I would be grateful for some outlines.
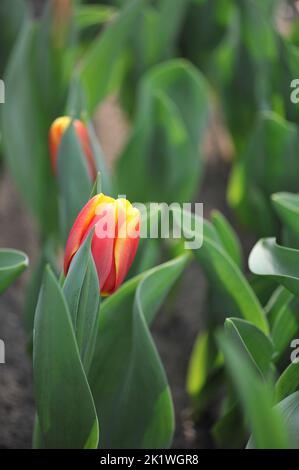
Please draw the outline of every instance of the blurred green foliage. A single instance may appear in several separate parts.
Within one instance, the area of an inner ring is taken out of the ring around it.
[[[296,78],[299,64],[299,22],[294,10],[287,26],[282,15],[283,0],[130,0],[56,2],[47,0],[41,17],[35,18],[25,2],[17,0],[17,9],[5,0],[0,5],[1,76],[5,80],[6,103],[1,110],[1,142],[6,163],[24,201],[37,220],[43,247],[27,296],[26,325],[30,337],[41,277],[46,262],[57,268],[57,247],[62,245],[77,213],[93,191],[79,143],[71,124],[60,144],[57,179],[52,173],[49,165],[48,131],[53,119],[64,114],[81,119],[87,124],[104,192],[112,195],[125,194],[133,201],[193,201],[204,175],[203,145],[212,110],[221,117],[232,142],[231,172],[226,196],[239,221],[252,232],[262,237],[250,253],[249,266],[253,276],[247,275],[238,238],[225,217],[216,212],[209,221],[203,220],[203,246],[193,253],[208,281],[208,294],[203,328],[196,340],[190,362],[187,385],[197,421],[222,391],[220,414],[213,424],[213,435],[217,446],[244,446],[252,433],[248,447],[298,447],[298,366],[290,361],[290,341],[298,334],[299,256],[299,201],[297,192],[299,187],[298,138],[299,106],[291,101],[291,81]],[[34,366],[38,397],[35,442],[36,447],[69,444],[68,437],[78,446],[95,447],[99,444],[97,414],[102,418],[102,446],[165,446],[170,443],[174,427],[172,404],[167,380],[148,328],[160,304],[184,266],[183,257],[143,274],[161,258],[160,244],[142,242],[133,268],[134,276],[114,297],[103,304],[96,351],[100,360],[93,363],[90,371],[83,367],[66,295],[48,268],[35,323],[36,329]],[[110,175],[92,123],[99,105],[112,94],[117,96],[130,128],[128,138]],[[56,394],[66,366],[63,359],[70,350],[71,378],[79,391],[77,398],[85,407],[81,414],[70,408],[64,424],[73,430],[73,437],[61,432],[59,421],[70,401],[67,388],[59,409],[53,409],[52,395]],[[2,290],[24,268],[23,258],[0,268]],[[89,280],[76,278],[88,292],[95,292],[94,273],[89,263]],[[57,367],[57,376],[48,389],[46,360]],[[125,404],[116,406],[109,390],[117,388]],[[151,388],[144,376],[144,363],[151,363]],[[129,378],[123,366],[123,358],[131,372]],[[119,319],[119,307],[124,309],[125,315]],[[116,430],[112,416],[121,424]],[[166,254],[171,253],[173,246],[166,246]],[[58,323],[60,336],[53,335]],[[145,399],[146,409],[142,408],[141,396]],[[224,325],[224,334],[215,334]],[[179,242],[174,251],[183,249]],[[52,423],[47,427],[48,412]]]

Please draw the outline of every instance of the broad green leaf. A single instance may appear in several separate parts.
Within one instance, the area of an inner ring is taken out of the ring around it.
[[[98,414],[101,420],[101,448],[164,448],[170,445],[174,428],[173,406],[166,376],[148,328],[167,293],[184,268],[189,257],[184,256],[161,265],[128,281],[114,294],[102,303],[99,328],[95,352],[90,372],[88,377]]]
[[[129,273],[130,278],[136,275],[152,268],[161,262],[161,244],[159,239],[141,236],[137,252],[133,263]],[[158,234],[159,220],[159,212],[158,208],[150,208],[149,206],[145,206],[145,208],[140,207],[141,219],[141,234],[144,226],[146,227],[146,231],[151,230],[157,230]]]
[[[68,95],[64,113],[63,114],[68,116],[72,116],[74,118],[82,119],[82,116],[86,120],[86,100],[83,87],[78,76],[74,75],[70,81]]]
[[[249,258],[249,267],[252,272],[258,275],[271,277],[281,284],[294,294],[298,296],[299,294],[299,251],[294,249],[284,247],[277,244],[275,238],[266,238],[258,241],[251,251]]]
[[[282,400],[293,393],[298,390],[299,386],[299,362],[292,362],[283,372],[280,376],[275,385],[275,391],[276,401],[278,402]]]
[[[197,65],[206,71],[208,62],[217,45],[220,44],[227,30],[227,24],[232,22],[233,2],[229,0],[215,0],[212,2],[204,0],[192,0],[188,8],[185,23],[181,33],[181,41],[184,47],[185,54]]]
[[[139,18],[135,25],[139,40],[135,41],[133,37],[131,40],[130,49],[134,55],[135,61],[133,71],[136,75],[130,78],[135,84],[142,73],[146,70],[160,62],[175,56],[181,30],[184,19],[190,0],[177,0],[173,9],[173,0],[160,0],[153,5],[148,5],[143,10],[141,18]]]
[[[33,52],[36,46],[37,36],[37,29],[34,23],[27,21],[22,29],[9,61],[4,78],[6,89],[6,105],[1,106],[1,127],[3,134],[3,146],[5,158],[12,175],[24,201],[37,218],[44,235],[49,235],[49,231],[57,230],[57,205],[56,192],[53,175],[50,168],[48,149],[48,130],[52,119],[43,111],[37,87],[38,86],[35,68],[35,56]]]
[[[217,233],[212,225],[203,219],[197,223],[203,223],[203,245],[198,249],[194,250],[194,255],[203,268],[212,288],[216,290],[218,296],[223,293],[235,304],[238,313],[257,327],[267,334],[269,330],[268,323],[262,307],[252,288],[239,268],[223,248]],[[194,227],[194,219],[198,216],[185,212],[185,232],[183,235],[185,239],[194,239],[194,234],[187,227]],[[180,224],[181,216],[180,211],[174,211],[174,217]],[[228,311],[223,312],[223,304],[222,309],[218,311],[225,317],[229,315]],[[188,218],[193,220],[193,223],[189,224]]]
[[[282,310],[291,302],[294,297],[294,295],[290,292],[283,286],[278,286],[274,291],[265,306],[265,311],[269,320],[270,325],[272,326]]]
[[[278,286],[272,294],[265,307],[265,311],[271,328],[271,337],[275,347],[275,361],[280,360],[282,356],[288,348],[291,341],[296,335],[299,327],[298,308],[298,301],[291,292],[282,286]]]
[[[298,301],[295,300],[289,304],[286,304],[280,311],[278,315],[273,324],[271,335],[275,347],[277,359],[279,359],[289,348],[290,343],[293,338],[298,336],[299,329]]]
[[[94,158],[96,163],[96,166],[99,171],[101,175],[101,190],[100,192],[98,188],[98,194],[102,192],[107,195],[112,196],[110,197],[116,196],[113,185],[112,176],[109,171],[107,167],[105,157],[99,141],[96,135],[94,128],[90,122],[88,128],[90,140]]]
[[[160,0],[157,4],[158,14],[159,20],[158,27],[156,30],[156,41],[160,43],[159,47],[163,50],[160,53],[160,60],[166,58],[175,53],[175,46],[179,40],[179,36],[188,7],[192,0],[177,0],[174,9],[172,0]]]
[[[298,302],[292,293],[282,286],[278,286],[272,294],[265,307],[265,311],[271,328],[271,337],[275,347],[275,361],[280,360],[282,356],[288,348],[291,341],[296,335],[299,327],[299,321],[297,312],[298,308],[297,309]]]
[[[34,318],[39,294],[43,278],[43,274],[46,266],[48,263],[56,274],[60,269],[57,265],[57,242],[53,239],[49,238],[44,245],[37,261],[33,269],[26,289],[24,310],[23,319],[24,326],[29,342],[28,346],[31,350],[32,346],[32,341]]]
[[[71,85],[70,83],[68,100],[65,114],[84,121],[88,129],[88,133],[91,147],[97,170],[101,173],[101,186],[102,190],[97,192],[102,192],[107,195],[113,196],[114,192],[112,180],[112,176],[106,165],[106,159],[97,136],[92,122],[87,119],[86,105],[86,101],[84,97],[84,92],[78,78],[73,78]]]
[[[240,269],[242,266],[242,252],[241,245],[236,234],[231,226],[225,217],[218,211],[214,210],[211,215],[211,219],[214,226],[222,243],[228,254]]]
[[[280,192],[282,193],[277,193],[272,195],[272,201],[274,208],[284,224],[292,230],[299,236],[299,195],[285,192]]]
[[[299,392],[296,392],[286,398],[277,405],[277,408],[284,418],[285,419],[288,430],[292,444],[292,448],[299,449],[299,429],[298,425],[299,419]]]
[[[299,391],[289,396],[284,399],[275,406],[275,411],[279,412],[282,417],[283,417],[285,425],[287,429],[287,433],[290,443],[289,447],[293,449],[299,449],[299,429],[298,425],[299,417]],[[253,443],[251,438],[248,444],[248,448],[254,448]]]
[[[266,378],[269,374],[271,367],[271,361],[274,350],[273,345],[268,337],[264,335],[260,329],[256,328],[253,324],[238,318],[228,318],[225,322],[225,327],[228,337],[237,344],[237,346],[241,349],[251,362],[261,376]]]
[[[73,26],[73,15],[75,7],[69,2],[50,1],[45,3],[41,17],[38,23],[38,27],[36,43],[35,58],[36,83],[42,102],[43,110],[51,121],[62,113],[71,77],[75,64],[75,57],[76,35]]]
[[[75,11],[75,20],[76,24],[79,29],[84,29],[93,26],[99,27],[104,23],[111,20],[116,13],[116,9],[112,7],[105,5],[78,5]]]
[[[298,235],[299,237],[299,195],[290,193],[277,193],[272,195],[272,203],[275,211],[282,222],[284,230],[284,234],[283,238],[284,244],[293,248],[299,248]]]
[[[27,255],[19,251],[12,249],[0,249],[0,294],[22,273],[28,265],[29,261]]]
[[[35,316],[33,344],[33,367],[35,391],[39,426],[41,434],[40,441],[45,448],[71,448],[75,449],[96,448],[98,444],[99,433],[97,417],[93,400],[80,358],[70,315],[64,296],[52,272],[49,267],[46,269]]]
[[[154,239],[141,239],[139,243],[137,254],[131,267],[129,273],[129,277],[132,277],[136,275],[152,268],[161,262],[161,245],[158,240]]]
[[[266,305],[276,288],[276,282],[271,279],[255,275],[251,273],[250,273],[248,277],[248,282],[249,280],[250,285],[258,298],[262,306]]]
[[[281,415],[278,410],[273,407],[273,397],[270,389],[267,383],[263,382],[254,369],[248,359],[237,346],[223,335],[218,337],[220,347],[224,355],[225,363],[227,369],[237,393],[244,413],[248,423],[249,429],[252,433],[254,445],[255,448],[264,449],[272,448],[270,449],[289,448],[289,443],[287,431]]]
[[[299,142],[299,135],[298,130],[294,124],[283,119],[275,113],[265,112],[259,114],[257,120],[242,156],[238,163],[239,169],[239,177],[231,180],[229,191],[230,197],[230,202],[238,212],[242,222],[254,229],[262,236],[271,236],[277,228],[277,221],[270,200],[272,194],[279,191],[296,191],[298,187],[298,176],[299,167],[297,155],[297,150]]]
[[[100,291],[97,273],[93,258],[90,249],[93,232],[92,231],[76,254],[72,260],[70,267],[63,286],[63,290],[69,309],[73,324],[81,359],[86,373],[89,369],[93,354],[97,332],[99,315],[100,299]]]
[[[132,33],[132,26],[143,5],[143,0],[133,0],[128,3],[117,15],[113,22],[96,38],[86,55],[80,68],[79,74],[85,93],[88,112],[92,114],[97,104],[119,84],[120,78],[120,62],[121,57],[124,52],[129,35]]]
[[[208,115],[208,88],[204,78],[197,69],[187,62],[182,60],[173,60],[156,66],[143,76],[139,86],[136,116],[129,140],[117,164],[117,181],[120,193],[126,193],[130,200],[145,202],[151,201],[178,202],[186,202],[193,197],[202,174],[202,160],[199,147],[202,141],[203,133],[207,125]],[[132,178],[132,174],[138,174],[138,178]]]
[[[0,3],[0,21],[2,25],[0,35],[1,50],[0,69],[0,76],[2,77],[7,62],[24,20],[27,20],[27,12],[26,5],[24,0],[16,0],[13,8],[10,0],[2,0]]]
[[[64,238],[66,239],[73,224],[78,214],[82,208],[87,202],[92,188],[92,183],[88,171],[86,159],[81,145],[75,131],[72,123],[63,135],[58,152],[58,182],[60,194],[60,201],[61,221]]]

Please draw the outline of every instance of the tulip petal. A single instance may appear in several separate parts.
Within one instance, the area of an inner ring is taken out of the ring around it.
[[[100,291],[105,294],[105,284],[109,278],[109,284],[114,285],[115,280],[114,254],[116,223],[116,208],[115,204],[107,203],[109,204],[100,204],[101,210],[103,212],[99,212],[99,205],[97,211],[95,230],[91,248],[100,284]]]
[[[94,228],[94,233],[92,238],[91,249],[99,280],[100,287],[100,291],[103,296],[111,294],[118,288],[123,281],[134,259],[137,250],[140,234],[140,213],[125,199],[114,199],[99,193],[91,199],[84,207],[79,214],[73,226],[68,239],[65,252],[64,271],[66,275],[73,257],[92,229]]]
[[[63,116],[56,119],[51,126],[49,133],[49,147],[51,159],[51,165],[54,172],[56,172],[57,162],[58,153],[60,144],[64,133],[69,126],[71,122],[71,118],[68,116]],[[96,179],[97,171],[96,165],[91,145],[91,143],[87,127],[86,128],[85,124],[81,121],[77,119],[73,121],[74,128],[79,141],[82,147],[82,150],[86,158],[89,174],[93,182]]]
[[[78,215],[70,232],[66,246],[65,252],[64,263],[64,273],[66,276],[72,258],[79,248],[82,241],[96,214],[96,209],[102,196],[101,194],[95,196],[91,199],[88,202],[83,208]]]
[[[58,153],[59,147],[63,134],[67,128],[70,124],[71,118],[67,116],[63,116],[56,119],[52,124],[49,131],[49,145],[51,160],[51,165],[54,172],[56,172],[57,160]]]
[[[75,129],[79,140],[82,146],[83,151],[86,157],[87,164],[90,176],[93,182],[96,178],[97,174],[97,170],[94,158],[89,135],[87,128],[81,121],[75,119],[74,124]]]
[[[139,242],[140,224],[140,212],[135,208],[126,200],[119,199],[117,200],[118,206],[118,219],[117,234],[114,251],[116,275],[114,290],[117,290],[123,281],[131,266],[135,257]],[[125,213],[125,221],[123,221],[124,215]]]

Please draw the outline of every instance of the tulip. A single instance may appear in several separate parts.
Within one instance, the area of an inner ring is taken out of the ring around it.
[[[52,124],[49,133],[49,145],[51,160],[51,165],[54,173],[56,173],[57,167],[57,160],[59,147],[64,133],[69,126],[71,122],[71,118],[67,116],[63,116],[56,119]],[[73,121],[74,128],[78,138],[82,146],[83,151],[86,158],[89,174],[93,182],[96,179],[97,171],[93,154],[89,136],[88,131],[86,127],[83,122],[77,119]]]
[[[138,246],[140,235],[140,212],[130,204],[130,202],[122,198],[114,199],[103,194],[98,194],[91,199],[83,208],[78,215],[70,232],[65,251],[64,264],[64,272],[66,276],[72,260],[74,256],[90,232],[94,230],[91,242],[91,251],[95,264],[99,280],[100,292],[103,297],[111,294],[117,290],[123,281],[134,259]]]

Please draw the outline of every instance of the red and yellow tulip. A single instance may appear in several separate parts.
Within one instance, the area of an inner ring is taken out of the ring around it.
[[[111,294],[117,290],[123,281],[134,259],[138,246],[140,235],[140,212],[130,204],[130,202],[122,198],[114,199],[103,194],[100,194],[93,197],[83,208],[79,214],[70,232],[65,251],[64,266],[64,272],[66,276],[69,268],[69,267],[74,256],[92,229],[94,229],[91,244],[91,249],[99,280],[101,296],[106,296]]]
[[[56,174],[57,166],[57,161],[59,146],[64,133],[69,126],[71,122],[71,118],[67,116],[63,116],[56,119],[52,124],[50,128],[49,135],[49,147],[51,159],[51,165],[54,172]],[[82,121],[77,119],[73,121],[74,128],[78,138],[82,146],[83,151],[86,158],[89,174],[93,182],[95,180],[97,173],[96,165],[93,154],[90,140],[87,128]]]

